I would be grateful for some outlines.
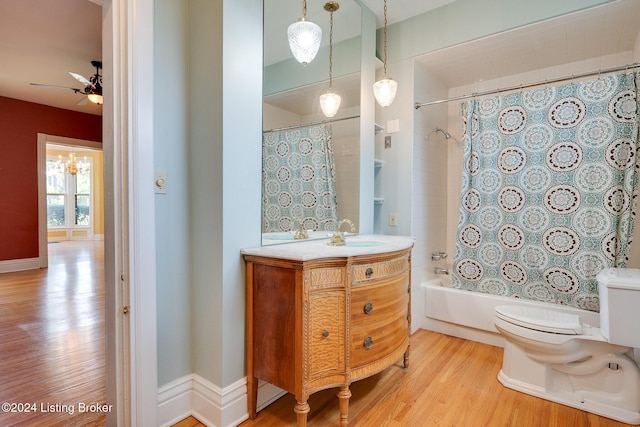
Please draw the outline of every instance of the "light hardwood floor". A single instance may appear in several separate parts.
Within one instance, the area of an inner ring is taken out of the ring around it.
[[[501,366],[503,349],[428,331],[419,331],[412,336],[410,370],[404,371],[400,362],[385,371],[351,385],[352,395],[349,411],[350,426],[367,427],[599,427],[616,427],[628,425],[602,417],[505,388],[496,379]],[[311,411],[308,418],[308,427],[339,426],[338,401],[336,397],[337,389],[330,389],[313,394],[309,400]],[[240,427],[260,426],[265,427],[295,426],[296,418],[293,409],[295,401],[292,395],[288,394],[259,412],[256,420],[243,422]],[[202,426],[195,418],[191,417],[177,425],[181,427],[196,427]]]
[[[104,426],[106,414],[89,411],[91,404],[106,404],[105,371],[104,288],[103,241],[71,241],[49,244],[49,267],[45,269],[0,274],[0,403],[14,404],[8,408],[19,412],[7,412],[4,405],[0,415],[0,426]],[[83,414],[81,404],[87,405]]]

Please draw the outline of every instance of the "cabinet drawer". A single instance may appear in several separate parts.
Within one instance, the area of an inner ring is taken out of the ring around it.
[[[409,333],[408,312],[409,295],[408,290],[408,272],[389,281],[353,291],[351,297],[351,307],[350,363],[352,367],[362,366],[376,361],[393,352],[405,343]]]
[[[409,268],[409,254],[405,254],[405,255],[385,260],[375,262],[358,264],[353,264],[351,267],[351,276],[353,284],[363,283],[391,276],[407,271]]]
[[[342,267],[328,267],[326,268],[314,268],[307,271],[308,276],[307,279],[311,290],[325,289],[328,288],[344,287],[345,283],[344,276],[345,269]]]
[[[346,368],[345,363],[345,296],[343,291],[327,291],[312,293],[309,298],[308,337],[308,352],[306,356],[308,369],[304,376],[310,380],[327,375],[344,372]]]

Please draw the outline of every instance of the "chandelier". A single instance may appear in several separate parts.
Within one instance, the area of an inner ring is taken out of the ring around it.
[[[60,173],[67,173],[73,175],[81,174],[85,174],[90,172],[90,164],[87,160],[86,156],[84,157],[84,161],[77,161],[76,154],[72,152],[69,155],[69,160],[63,162],[61,154],[58,156],[58,160],[56,166]]]

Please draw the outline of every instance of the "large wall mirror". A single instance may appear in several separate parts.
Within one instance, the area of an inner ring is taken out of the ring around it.
[[[373,106],[362,109],[362,82],[374,73],[374,55],[363,55],[363,45],[366,50],[375,43],[375,17],[370,26],[363,16],[363,8],[357,1],[349,0],[338,1],[339,7],[333,14],[332,54],[330,59],[330,13],[324,9],[324,2],[308,2],[306,19],[319,25],[323,33],[321,48],[314,60],[306,65],[298,63],[290,52],[287,36],[287,27],[302,17],[302,0],[264,0],[264,100],[263,107],[262,244],[294,242],[296,230],[304,229],[310,238],[325,238],[334,231],[339,220],[346,218],[351,220],[358,231],[368,228],[373,209],[363,202],[363,197],[368,197],[369,175],[373,178],[372,166],[365,171],[362,165],[372,164],[372,152],[361,147],[373,144]],[[332,69],[332,90],[340,95],[342,100],[338,113],[330,119],[324,116],[320,108],[319,97],[329,89],[329,65]],[[363,32],[363,21],[368,30]]]

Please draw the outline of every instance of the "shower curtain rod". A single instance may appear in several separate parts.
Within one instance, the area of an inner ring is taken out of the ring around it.
[[[321,124],[333,123],[336,122],[346,120],[357,118],[360,118],[360,115],[350,116],[333,120],[331,119],[320,121],[304,124],[294,125],[286,127],[272,129],[263,131],[263,133],[277,132],[280,131],[296,129],[300,128],[309,127]]]
[[[517,86],[513,86],[505,88],[499,88],[492,90],[454,97],[435,101],[420,103],[415,102],[415,108],[416,110],[422,107],[431,105],[460,100],[493,94],[543,85],[551,83],[556,83],[569,80],[614,72],[618,71],[627,70],[640,67],[640,63],[635,63],[633,64],[616,67],[578,74],[573,75],[560,78],[555,78],[528,84],[522,84]]]

